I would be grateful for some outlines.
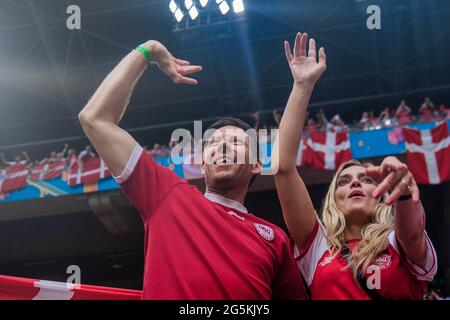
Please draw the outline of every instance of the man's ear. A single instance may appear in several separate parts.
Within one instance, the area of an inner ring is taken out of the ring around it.
[[[203,176],[205,173],[205,166],[206,168],[205,162],[206,161],[202,160],[201,172]]]

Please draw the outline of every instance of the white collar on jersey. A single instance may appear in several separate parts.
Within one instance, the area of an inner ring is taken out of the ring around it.
[[[211,193],[209,192],[205,192],[204,196],[211,201],[227,207],[232,208],[239,211],[244,213],[248,213],[248,211],[245,206],[238,202],[230,199],[225,198],[216,194]]]

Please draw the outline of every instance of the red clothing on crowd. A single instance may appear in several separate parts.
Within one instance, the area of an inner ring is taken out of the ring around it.
[[[411,123],[410,116],[409,117],[410,113],[409,111],[400,111],[399,113],[398,111],[397,118],[398,124],[401,126],[408,125]]]

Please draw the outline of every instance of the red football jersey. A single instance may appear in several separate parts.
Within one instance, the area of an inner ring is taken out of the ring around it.
[[[300,273],[296,265],[288,238],[282,229],[249,213],[242,204],[213,194],[202,194],[196,187],[191,185],[168,169],[157,163],[137,144],[121,176],[115,178],[126,196],[141,214],[145,229],[145,258],[143,292],[143,299],[304,299],[306,296]]]
[[[303,252],[299,254],[297,247],[294,249],[299,267],[311,291],[311,299],[316,300],[369,300],[370,298],[354,278],[351,270],[347,267],[347,261],[340,252],[335,258],[331,253],[322,227],[318,221]],[[376,258],[371,271],[366,274],[366,279],[375,273],[375,269],[379,269],[379,288],[374,289],[384,299],[422,299],[427,285],[433,278],[437,270],[436,254],[430,239],[426,235],[427,245],[427,252],[426,271],[413,263],[405,256],[393,230],[389,235],[387,249]],[[351,251],[355,248],[360,240],[351,240],[346,243]]]

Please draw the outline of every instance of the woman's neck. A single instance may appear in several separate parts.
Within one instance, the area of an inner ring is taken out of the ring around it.
[[[361,239],[362,235],[362,230],[364,226],[365,225],[355,224],[347,224],[344,233],[344,237],[346,241],[352,240],[355,239]]]

